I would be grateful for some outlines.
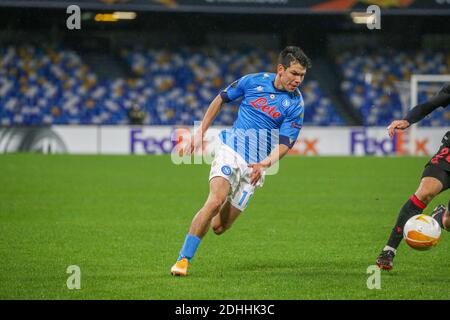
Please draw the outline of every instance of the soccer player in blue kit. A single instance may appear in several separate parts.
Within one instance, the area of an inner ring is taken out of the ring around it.
[[[189,147],[189,152],[193,152],[202,140],[205,133],[224,104],[242,97],[237,118],[232,128],[224,130],[219,135],[222,144],[216,147],[209,177],[210,192],[203,206],[194,217],[176,262],[171,269],[171,275],[186,276],[189,264],[195,253],[202,239],[206,234],[210,226],[217,235],[224,233],[233,223],[247,206],[256,188],[263,185],[266,169],[272,166],[284,156],[295,143],[303,124],[304,110],[304,102],[298,87],[304,79],[307,69],[311,67],[311,61],[299,47],[288,46],[279,53],[276,73],[259,73],[246,75],[234,82],[225,89],[212,101],[205,114],[200,127]]]

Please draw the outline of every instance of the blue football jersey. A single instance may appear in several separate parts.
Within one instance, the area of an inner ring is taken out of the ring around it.
[[[303,124],[304,114],[304,103],[303,98],[298,88],[293,92],[282,91],[275,88],[274,82],[276,74],[272,73],[259,73],[247,75],[234,82],[220,93],[223,100],[227,102],[242,98],[237,117],[232,128],[224,130],[220,133],[220,140],[238,153],[248,163],[256,163],[265,159],[278,144],[285,144],[291,148],[295,143]]]

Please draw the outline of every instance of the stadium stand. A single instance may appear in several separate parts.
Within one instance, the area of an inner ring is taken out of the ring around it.
[[[342,91],[350,100],[354,108],[360,111],[368,126],[384,126],[394,119],[401,118],[403,114],[402,105],[402,88],[397,85],[402,82],[408,83],[412,74],[450,74],[450,52],[433,50],[423,50],[413,51],[385,48],[383,49],[365,49],[361,51],[346,51],[337,56],[336,62],[340,67],[344,79],[341,84]],[[421,122],[421,126],[446,126],[450,118],[450,112],[441,109],[434,112]],[[418,98],[419,103],[427,100],[440,89],[435,85],[423,85]],[[409,99],[409,89],[404,93]]]
[[[164,49],[123,49],[119,54],[133,71],[136,77],[99,78],[89,65],[85,63],[78,51],[43,46],[23,45],[21,46],[8,46],[0,48],[0,124],[4,126],[15,125],[76,124],[129,124],[128,111],[137,106],[146,113],[143,124],[160,125],[190,125],[195,121],[201,119],[209,103],[221,89],[244,74],[263,71],[271,71],[276,54],[254,49],[231,50],[214,49],[210,50],[182,48],[176,51]],[[324,95],[317,81],[309,79],[301,86],[306,105],[305,123],[311,125],[344,125],[343,121],[336,111],[331,100]],[[236,116],[238,103],[226,105],[215,121],[215,125],[231,125]]]

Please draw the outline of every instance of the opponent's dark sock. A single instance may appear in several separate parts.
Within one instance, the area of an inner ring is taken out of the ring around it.
[[[400,243],[403,238],[403,230],[404,226],[408,220],[410,218],[415,215],[421,214],[427,205],[421,201],[413,194],[408,201],[404,205],[401,209],[396,223],[392,231],[389,239],[387,243],[387,246],[397,249]]]

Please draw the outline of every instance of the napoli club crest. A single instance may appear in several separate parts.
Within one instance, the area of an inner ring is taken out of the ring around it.
[[[286,108],[290,106],[291,104],[289,100],[290,99],[284,99],[281,104],[282,104],[282,106]]]
[[[231,175],[231,168],[229,166],[225,165],[226,166],[222,166],[221,170],[223,174],[227,176]]]

